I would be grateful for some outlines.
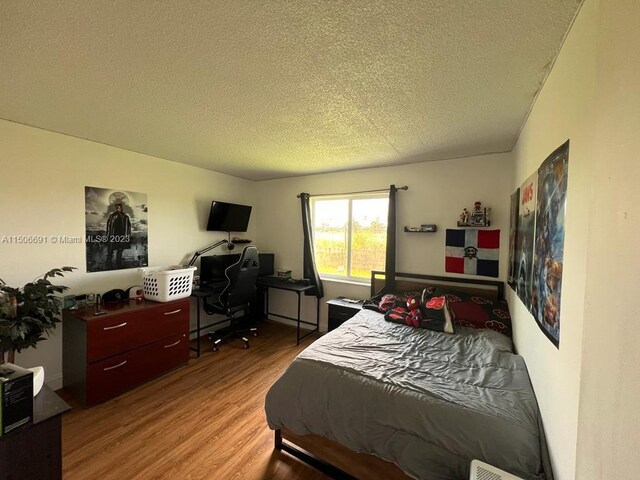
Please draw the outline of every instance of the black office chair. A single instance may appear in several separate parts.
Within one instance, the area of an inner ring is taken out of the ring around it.
[[[238,262],[228,267],[224,273],[229,282],[219,295],[210,297],[211,303],[207,297],[203,302],[203,308],[209,314],[225,314],[230,322],[229,327],[222,330],[221,336],[216,332],[207,335],[213,342],[213,350],[217,351],[222,341],[230,337],[240,337],[244,343],[244,348],[249,348],[249,339],[243,334],[250,333],[257,337],[257,327],[241,328],[241,321],[246,319],[247,315],[251,310],[251,305],[257,294],[257,282],[259,271],[259,257],[257,248],[253,246],[246,246],[243,251]]]

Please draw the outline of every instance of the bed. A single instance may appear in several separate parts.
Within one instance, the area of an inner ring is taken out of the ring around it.
[[[523,359],[513,353],[510,337],[493,329],[458,326],[454,335],[386,321],[382,313],[363,309],[360,313],[304,350],[269,390],[265,404],[268,425],[275,430],[275,446],[295,455],[336,478],[411,478],[435,480],[468,479],[471,459],[476,458],[526,479],[552,479],[537,405]],[[501,282],[468,281],[449,278],[397,273],[397,289],[417,291],[425,285],[438,283],[445,288],[465,289],[473,295],[501,297],[504,289]],[[372,278],[372,291],[378,288],[380,279]]]

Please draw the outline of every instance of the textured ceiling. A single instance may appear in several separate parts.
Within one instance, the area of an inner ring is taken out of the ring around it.
[[[255,180],[510,151],[580,5],[580,0],[442,0],[262,1],[221,0],[216,2],[172,0],[163,1],[99,0],[58,1],[2,0],[0,7],[0,118],[30,125]]]

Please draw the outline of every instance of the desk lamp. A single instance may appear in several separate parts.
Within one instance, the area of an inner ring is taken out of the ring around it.
[[[228,244],[227,249],[232,251],[235,247],[234,243],[233,243],[228,240],[224,239],[210,245],[203,249],[195,252],[188,265],[189,266],[193,266],[196,261],[198,257],[207,252],[224,244]]]

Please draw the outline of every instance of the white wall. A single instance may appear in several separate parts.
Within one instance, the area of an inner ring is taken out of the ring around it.
[[[596,63],[596,13],[593,3],[588,2],[583,7],[539,96],[514,150],[516,165],[512,192],[536,170],[549,154],[569,138],[570,144],[566,213],[560,339],[559,350],[546,338],[524,306],[509,287],[508,294],[514,325],[514,341],[518,352],[525,358],[541,410],[556,478],[561,480],[574,478],[581,365],[587,241],[589,222],[589,203],[593,164],[595,159],[591,146]]]
[[[640,342],[638,290],[640,286],[640,258],[637,253],[640,234],[640,66],[636,52],[640,49],[640,3],[636,0],[604,0],[597,2],[599,19],[597,95],[593,149],[594,167],[590,202],[591,222],[588,237],[588,251],[581,392],[580,399],[576,479],[633,479],[640,477],[640,402]]]
[[[526,360],[540,405],[557,479],[629,479],[638,477],[640,458],[637,454],[640,443],[640,424],[637,413],[640,384],[638,370],[640,333],[635,327],[637,313],[636,290],[640,282],[640,261],[637,256],[637,239],[640,235],[638,210],[640,177],[639,153],[640,102],[638,91],[640,69],[633,53],[640,45],[637,21],[640,16],[640,3],[633,1],[586,0],[514,149],[516,161],[514,188],[536,169],[549,153],[569,138],[571,142],[569,160],[569,183],[567,200],[560,343],[558,351],[540,332],[533,319],[515,295],[510,295],[516,346]]]
[[[192,253],[224,237],[222,233],[205,231],[210,202],[215,199],[254,204],[257,212],[262,208],[253,201],[252,182],[88,141],[0,120],[0,237],[7,235],[63,235],[84,237],[85,217],[84,186],[94,186],[142,192],[148,194],[149,250],[149,266],[159,266],[187,263]],[[78,267],[78,271],[61,279],[58,283],[72,287],[70,293],[103,292],[115,288],[127,288],[140,282],[136,269],[109,272],[85,273],[85,244],[35,245],[0,243],[0,277],[9,285],[20,286],[52,268],[65,265]],[[17,362],[24,366],[44,365],[46,380],[54,389],[62,386],[61,343],[62,329],[59,325],[52,337],[17,356]],[[257,230],[252,220],[247,237],[257,240]],[[219,249],[215,253],[225,253]]]
[[[484,205],[492,208],[492,227],[501,230],[500,270],[501,279],[505,280],[507,270],[510,184],[513,173],[511,154],[496,154],[455,160],[418,163],[392,167],[376,168],[259,182],[258,187],[260,202],[273,207],[262,210],[256,218],[256,226],[260,232],[260,249],[276,253],[276,267],[288,267],[296,278],[302,278],[302,235],[300,201],[296,196],[300,191],[314,194],[337,193],[387,188],[391,183],[397,186],[408,185],[409,191],[399,191],[397,195],[397,271],[444,274],[445,228],[455,228],[461,209],[473,207],[474,201],[482,201]],[[321,303],[321,330],[326,331],[327,322],[326,301],[339,295],[357,298],[369,298],[369,287],[324,280],[325,297]],[[270,297],[272,311],[295,317],[295,294],[284,292],[273,292]],[[438,224],[438,233],[404,233],[403,226],[417,226],[424,223]],[[315,304],[312,296],[303,301],[303,318],[315,319]]]

